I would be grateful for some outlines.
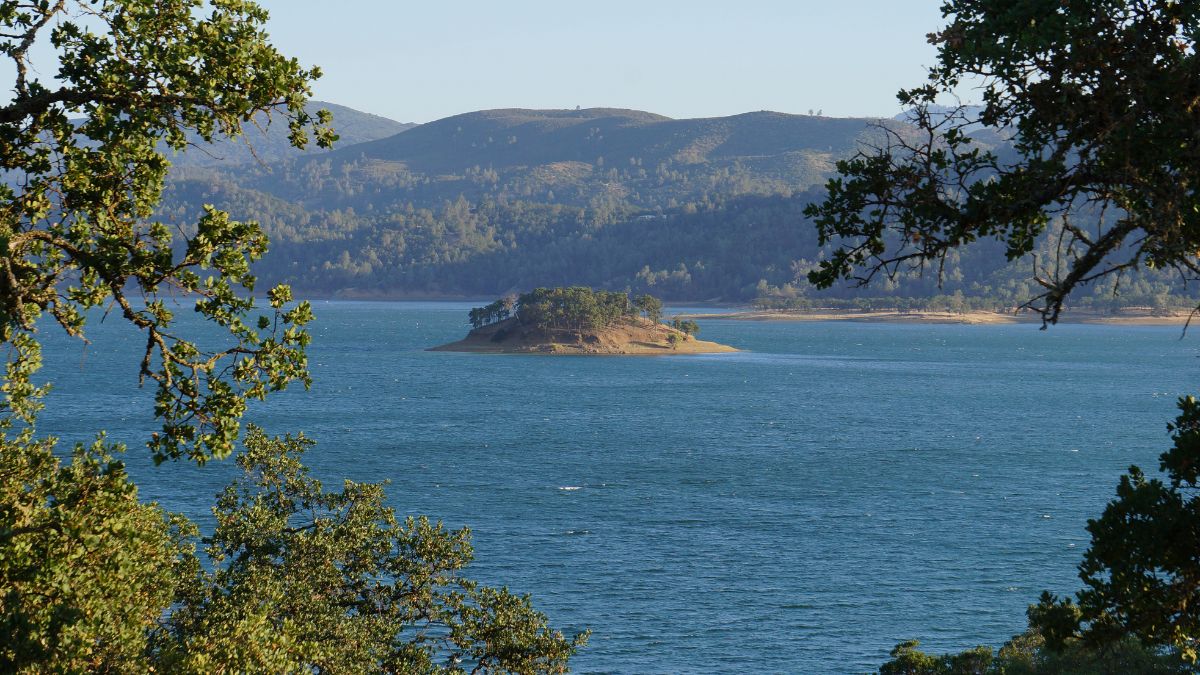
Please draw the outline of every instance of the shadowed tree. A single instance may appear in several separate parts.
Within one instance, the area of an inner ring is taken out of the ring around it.
[[[663,308],[662,301],[655,297],[648,294],[639,294],[633,300],[633,305],[638,310],[651,322],[657,323],[661,320]]]
[[[942,263],[959,249],[986,237],[1003,242],[1009,261],[1028,255],[1044,232],[1053,234],[1051,251],[1034,261],[1034,276],[1042,291],[1028,303],[1049,325],[1057,321],[1068,297],[1088,283],[1141,267],[1174,269],[1187,280],[1200,273],[1200,72],[1200,0],[1028,0],[949,0],[942,5],[946,28],[929,36],[939,53],[926,85],[899,93],[901,103],[913,109],[914,131],[888,131],[889,143],[839,163],[825,200],[809,207],[822,241],[836,248],[808,278],[822,288],[846,278],[861,284]],[[1180,399],[1181,414],[1172,426],[1175,447],[1161,458],[1169,483],[1149,479],[1133,466],[1102,516],[1087,525],[1093,540],[1079,571],[1086,587],[1073,602],[1046,595],[1030,612],[1030,624],[1052,650],[1109,649],[1132,636],[1148,644],[1167,646],[1194,664],[1200,651],[1200,504],[1195,495],[1200,457],[1200,413],[1194,398]],[[937,98],[965,86],[978,86],[984,103],[977,112],[962,107],[943,114],[931,106]],[[980,123],[1011,138],[1009,153],[983,152],[969,136]]]
[[[1069,294],[1083,284],[1139,267],[1172,268],[1191,279],[1200,271],[1200,195],[1200,145],[1194,141],[1200,125],[1200,90],[1195,49],[1200,3],[1187,0],[1035,0],[1015,4],[1001,0],[953,0],[942,5],[948,26],[928,38],[939,50],[927,84],[898,94],[902,104],[912,109],[913,130],[882,129],[891,142],[838,163],[839,176],[829,182],[827,199],[806,209],[817,225],[821,242],[836,244],[833,254],[808,276],[820,288],[846,278],[863,285],[880,276],[894,277],[915,267],[940,266],[953,251],[985,237],[1001,241],[1011,261],[1033,253],[1038,238],[1054,224],[1054,250],[1035,262],[1035,278],[1043,291],[1028,301],[1050,324],[1056,321]],[[930,107],[937,98],[973,85],[981,88],[982,109],[960,108],[947,113]],[[982,151],[969,134],[982,123],[1011,137],[1010,152]]]

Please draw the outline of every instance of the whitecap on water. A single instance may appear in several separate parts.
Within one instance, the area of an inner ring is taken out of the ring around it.
[[[564,491],[574,491],[582,489],[582,486],[562,486],[557,489]]]

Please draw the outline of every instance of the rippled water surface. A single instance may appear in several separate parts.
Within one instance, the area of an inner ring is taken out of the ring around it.
[[[319,442],[307,461],[333,487],[343,478],[391,481],[390,501],[401,513],[426,513],[474,531],[476,578],[531,594],[557,627],[594,630],[590,646],[573,662],[579,672],[863,672],[879,666],[894,643],[915,636],[937,651],[997,644],[1025,627],[1024,609],[1044,589],[1067,593],[1078,587],[1075,566],[1088,540],[1082,526],[1108,500],[1120,472],[1132,462],[1156,470],[1176,396],[1194,390],[1198,339],[1173,328],[1063,325],[1042,333],[1034,325],[982,326],[704,321],[701,336],[747,350],[739,354],[680,357],[548,357],[429,353],[424,348],[462,337],[467,303],[317,303],[312,392],[289,392],[253,409],[252,418],[273,433],[302,431]],[[145,496],[206,522],[213,495],[231,474],[230,461],[196,469],[181,465],[150,467],[140,447],[150,429],[150,392],[136,387],[136,338],[113,318],[93,328],[93,346],[53,339],[46,372],[56,383],[41,428],[69,440],[85,439],[99,427],[131,446],[129,459]]]

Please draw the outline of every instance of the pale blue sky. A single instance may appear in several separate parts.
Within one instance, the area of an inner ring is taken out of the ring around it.
[[[414,3],[389,0],[258,0],[273,14],[268,28],[277,46],[307,64],[320,65],[326,73],[315,89],[317,98],[404,121],[424,122],[472,110],[507,107],[556,108],[601,106],[642,109],[674,117],[708,117],[758,110],[800,113],[820,109],[830,116],[890,116],[899,112],[895,90],[920,84],[935,55],[924,35],[941,27],[940,0],[612,0],[588,4],[566,0],[440,0]]]

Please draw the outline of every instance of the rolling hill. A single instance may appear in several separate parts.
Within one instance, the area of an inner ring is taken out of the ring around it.
[[[644,166],[670,162],[682,164],[714,163],[785,157],[795,154],[814,156],[847,153],[874,120],[824,118],[766,112],[748,113],[731,117],[678,120],[639,111],[614,109],[562,110],[545,111],[513,109],[468,113],[426,124],[412,134],[398,135],[336,151],[333,156],[343,158],[365,157],[376,160],[402,162],[413,170],[428,173],[455,173],[476,165],[497,169],[541,166],[577,162],[621,167],[632,160]]]
[[[287,281],[303,293],[362,297],[489,296],[541,286],[583,285],[651,292],[671,300],[748,300],[766,294],[790,301],[798,294],[847,299],[862,295],[849,288],[814,294],[797,281],[826,254],[803,215],[804,205],[820,197],[837,160],[852,155],[863,143],[879,143],[884,128],[904,136],[913,129],[900,120],[846,119],[758,112],[719,118],[675,119],[640,111],[604,108],[583,110],[492,110],[466,113],[382,136],[399,125],[363,114],[341,112],[342,142],[330,152],[278,152],[276,162],[178,163],[167,187],[161,216],[182,225],[195,221],[202,204],[212,203],[239,218],[260,220],[272,240],[272,252],[256,269],[266,282]],[[931,278],[905,274],[870,291],[877,296],[921,298],[960,295],[1017,304],[1034,294],[1026,268],[1004,265],[1002,251],[987,240],[948,259],[942,288]],[[1144,274],[1123,284],[1128,297],[1159,297],[1170,291],[1170,280]],[[975,134],[981,146],[1004,150],[1005,135],[984,129]]]
[[[656,211],[738,194],[786,194],[824,183],[836,160],[851,153],[861,141],[879,140],[879,124],[902,130],[906,125],[889,120],[840,119],[761,112],[718,118],[677,120],[639,111],[608,109],[573,110],[497,110],[474,112],[424,124],[399,134],[356,144],[343,143],[331,153],[308,154],[267,165],[256,163],[216,168],[216,172],[176,174],[182,180],[226,181],[311,209],[393,210],[434,206],[462,197],[472,202],[490,199],[528,201],[605,210]]]

